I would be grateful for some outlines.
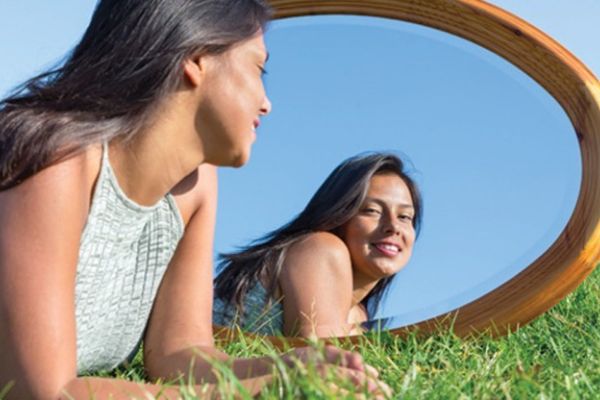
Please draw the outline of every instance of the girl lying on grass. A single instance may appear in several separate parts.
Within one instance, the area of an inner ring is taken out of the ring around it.
[[[417,186],[404,170],[403,162],[393,154],[373,153],[348,159],[335,169],[317,191],[304,210],[292,221],[238,252],[222,256],[221,271],[215,281],[215,308],[212,316],[216,324],[227,326],[239,325],[245,329],[263,334],[312,337],[331,337],[362,333],[359,325],[375,313],[382,297],[396,272],[403,268],[410,259],[415,238],[421,219],[421,201]]]
[[[12,385],[7,397],[19,399],[92,398],[140,398],[159,393],[166,397],[178,398],[179,390],[115,379],[81,378],[80,374],[112,369],[127,360],[144,340],[144,365],[150,378],[168,380],[190,373],[196,382],[215,382],[210,360],[228,360],[228,356],[215,349],[212,334],[212,249],[216,202],[216,166],[241,166],[247,162],[260,118],[271,111],[261,78],[267,56],[262,34],[270,12],[263,0],[100,0],[85,35],[61,67],[32,79],[0,104],[0,390]],[[361,385],[368,384],[373,390],[382,383],[366,375],[369,370],[357,354],[329,348],[323,364]],[[268,358],[230,360],[234,373],[254,392],[269,379],[274,360]],[[310,359],[310,350],[300,349],[283,357],[285,362]]]

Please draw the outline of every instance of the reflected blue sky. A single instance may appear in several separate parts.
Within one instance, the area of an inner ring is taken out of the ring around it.
[[[399,152],[412,166],[410,170],[422,189],[425,204],[424,223],[411,263],[398,274],[379,316],[396,316],[396,321],[411,323],[446,312],[476,298],[509,279],[535,259],[556,239],[569,217],[576,201],[581,171],[576,139],[566,115],[554,100],[529,77],[498,56],[460,38],[414,24],[367,17],[331,16],[289,19],[274,23],[266,37],[271,56],[266,81],[274,109],[261,128],[250,164],[241,170],[222,170],[217,249],[228,250],[281,225],[302,209],[323,179],[342,159],[363,151],[378,150]]]
[[[400,273],[381,315],[397,315],[401,323],[409,323],[447,311],[475,298],[508,279],[538,256],[554,239],[566,221],[574,204],[580,174],[578,156],[573,131],[560,107],[528,77],[498,57],[466,41],[427,28],[404,23],[356,17],[327,17],[318,19],[275,22],[266,39],[271,53],[266,82],[274,109],[261,126],[250,164],[241,170],[222,170],[219,218],[216,240],[216,251],[228,251],[279,226],[300,211],[319,184],[340,160],[364,150],[393,150],[403,154],[413,165],[413,175],[422,187],[425,201],[424,225],[411,264]],[[0,48],[4,61],[0,66],[0,93],[5,93],[13,86],[55,62],[77,41],[88,22],[95,1],[71,0],[52,2],[26,0],[0,3]],[[582,0],[575,5],[567,1],[547,0],[543,6],[508,0],[493,2],[515,11],[561,41],[597,73],[600,69],[599,47],[590,41],[600,33],[596,22],[600,14],[600,2]]]

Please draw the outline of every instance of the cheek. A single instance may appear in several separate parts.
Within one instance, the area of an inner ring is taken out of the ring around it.
[[[414,244],[416,239],[416,233],[413,228],[412,230],[408,231],[405,236],[406,238],[406,242],[409,248],[412,250]]]
[[[227,82],[229,93],[237,97],[244,96],[246,101],[248,97],[258,97],[262,89],[262,81],[259,76],[255,73],[237,69],[238,70],[231,71],[228,77]]]
[[[350,227],[347,231],[346,241],[351,251],[357,253],[362,254],[368,249],[370,241],[370,231],[367,227],[359,225]]]

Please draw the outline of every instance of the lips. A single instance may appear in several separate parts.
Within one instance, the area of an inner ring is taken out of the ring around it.
[[[378,250],[378,251],[384,255],[389,257],[393,257],[397,255],[401,252],[401,248],[397,244],[389,242],[375,242],[377,243],[372,243],[372,246]]]
[[[259,119],[255,119],[253,122],[253,129],[256,130],[260,125],[260,121]]]

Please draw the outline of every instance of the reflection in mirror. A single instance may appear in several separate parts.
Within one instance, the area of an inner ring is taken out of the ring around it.
[[[425,320],[464,305],[501,285],[526,267],[554,242],[570,217],[577,197],[581,174],[581,162],[575,134],[563,110],[537,83],[505,60],[476,45],[443,32],[405,22],[359,16],[321,16],[275,20],[265,38],[271,57],[267,66],[266,87],[274,109],[260,128],[250,164],[240,171],[220,170],[220,206],[215,247],[220,252],[229,252],[284,224],[301,211],[328,173],[345,158],[366,151],[394,151],[412,163],[411,173],[421,188],[424,201],[423,225],[409,264],[397,274],[375,318],[392,317],[385,327],[395,328]]]

